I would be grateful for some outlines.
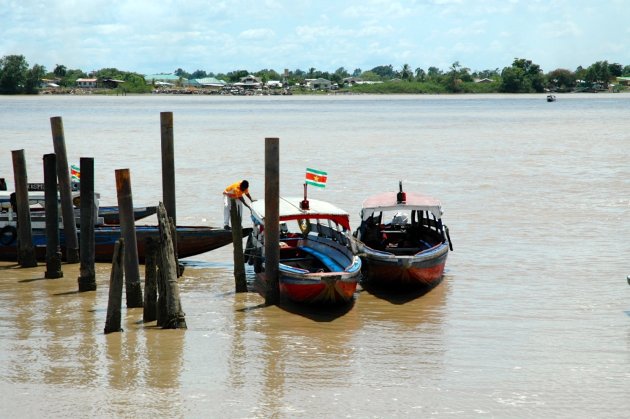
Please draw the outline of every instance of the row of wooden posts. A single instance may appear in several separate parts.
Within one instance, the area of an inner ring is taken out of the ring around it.
[[[155,320],[164,328],[185,328],[186,324],[179,297],[177,278],[181,273],[177,261],[177,251],[173,118],[172,112],[161,112],[162,179],[163,199],[158,208],[160,239],[158,243],[148,243],[145,265],[145,297],[143,302],[141,289],[130,176],[128,168],[115,170],[121,232],[121,239],[116,243],[110,280],[109,299],[105,333],[120,331],[123,271],[124,273],[127,308],[144,307],[143,321],[148,322]],[[96,290],[95,271],[95,230],[96,218],[94,196],[94,158],[80,158],[80,224],[81,240],[79,249],[62,121],[61,117],[51,117],[51,127],[55,153],[44,155],[45,212],[46,228],[46,278],[62,278],[57,188],[59,188],[65,241],[65,255],[67,264],[80,262],[80,274],[78,282],[80,292]],[[28,186],[24,150],[16,150],[12,152],[18,219],[18,263],[23,267],[37,267],[35,250],[32,240]],[[265,215],[267,225],[279,225],[279,138],[265,138]],[[279,255],[279,229],[269,227],[265,232],[265,275],[267,279],[266,305],[278,304],[279,299],[278,269]],[[247,292],[243,255],[241,217],[233,204],[231,214],[234,251],[234,271],[236,292]]]

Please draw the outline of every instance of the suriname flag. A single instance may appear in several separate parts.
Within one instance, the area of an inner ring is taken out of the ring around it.
[[[74,181],[79,181],[80,179],[80,169],[79,167],[75,165],[71,165],[71,171],[70,169],[71,176],[71,180]]]
[[[327,180],[327,172],[325,172],[309,168],[306,168],[306,184],[318,187],[324,188]]]

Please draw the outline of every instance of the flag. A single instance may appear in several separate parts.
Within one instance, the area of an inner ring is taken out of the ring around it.
[[[76,182],[80,181],[80,169],[79,167],[75,165],[71,165],[71,181],[76,181]]]
[[[309,168],[306,168],[306,184],[318,187],[324,188],[327,180],[327,172],[325,172]]]

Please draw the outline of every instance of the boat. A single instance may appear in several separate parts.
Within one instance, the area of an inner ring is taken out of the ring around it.
[[[350,245],[350,234],[349,213],[325,201],[294,197],[281,197],[279,204],[279,226],[272,226],[280,229],[279,284],[280,297],[296,303],[331,305],[342,305],[352,301],[361,275],[361,259],[353,254]],[[266,296],[268,280],[265,275],[264,229],[270,226],[265,226],[265,200],[259,200],[252,203],[251,212],[253,227],[247,243],[246,256],[248,263],[253,265],[256,276],[254,286],[261,295]]]
[[[185,258],[202,254],[232,243],[232,231],[208,226],[176,226],[178,258]],[[121,226],[109,225],[95,226],[95,262],[112,263],[115,242],[121,237]],[[17,230],[13,224],[3,224],[0,220],[0,261],[17,261]],[[144,264],[145,258],[145,238],[150,237],[159,240],[159,225],[141,225],[135,227],[139,261]],[[37,260],[45,261],[46,247],[46,234],[45,229],[38,228],[32,230],[32,237]],[[60,228],[60,251],[65,252],[64,230]],[[251,228],[245,228],[242,233],[246,235],[251,232]],[[78,237],[80,242],[80,231]]]
[[[363,202],[361,212],[361,224],[353,235],[353,249],[362,261],[363,283],[377,286],[393,291],[416,289],[428,291],[441,282],[448,254],[452,248],[448,228],[442,221],[442,209],[440,201],[432,197],[416,193],[408,193],[404,192],[400,181],[399,192],[386,192],[369,197]]]
[[[555,102],[556,100],[556,96],[554,95],[547,95],[547,102]]]
[[[120,224],[119,211],[119,206],[99,206],[98,217],[103,217],[103,224],[114,225]],[[143,207],[133,207],[133,216],[135,221],[137,221],[157,213],[157,206],[147,206]],[[79,214],[76,208],[77,217]]]
[[[33,191],[28,192],[29,202],[31,209],[32,216],[44,216],[45,204],[45,193],[38,189]],[[120,224],[119,214],[119,210],[118,206],[100,206],[97,201],[98,209],[98,217],[102,218],[102,223],[107,224]],[[146,206],[142,207],[133,207],[134,220],[136,221],[154,214],[157,212],[157,206]],[[9,211],[13,209],[11,193],[6,191],[0,191],[0,211],[5,212]],[[75,214],[78,222],[80,218],[80,199],[78,191],[72,191],[72,197]],[[94,197],[98,201],[100,196],[97,192]],[[30,184],[34,186],[39,184]]]

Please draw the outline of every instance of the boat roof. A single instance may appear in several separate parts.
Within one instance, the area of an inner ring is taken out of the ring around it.
[[[333,221],[347,229],[350,229],[349,220],[349,215],[345,210],[341,209],[330,203],[315,199],[308,199],[309,203],[309,209],[305,210],[300,208],[300,204],[303,199],[302,197],[280,197],[279,204],[279,215],[280,221],[284,221],[302,219],[329,219]],[[252,212],[252,216],[262,224],[264,224],[265,212],[265,200],[257,200],[251,204]]]
[[[438,199],[422,194],[410,192],[405,192],[406,198],[405,202],[398,203],[397,198],[397,192],[387,192],[371,196],[364,200],[361,213],[364,220],[370,217],[374,212],[391,211],[409,211],[413,210],[420,211],[430,211],[437,218],[441,218],[443,212],[441,207],[441,203]]]

